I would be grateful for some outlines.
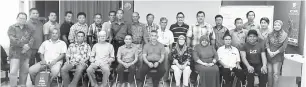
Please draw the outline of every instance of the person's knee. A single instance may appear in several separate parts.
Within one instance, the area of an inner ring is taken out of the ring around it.
[[[77,68],[76,71],[76,73],[82,73],[86,67],[84,66],[80,67],[82,68]]]
[[[102,68],[100,69],[102,69],[102,73],[106,75],[110,75],[110,69],[106,67]]]
[[[272,72],[273,78],[277,80],[279,77],[279,73],[278,72],[274,72],[273,74]]]
[[[88,67],[86,70],[87,73],[93,73],[94,71],[95,70],[91,67]]]

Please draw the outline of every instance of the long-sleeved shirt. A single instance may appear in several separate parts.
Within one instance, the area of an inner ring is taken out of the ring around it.
[[[85,62],[87,61],[83,61],[90,58],[91,49],[90,45],[84,42],[82,44],[74,43],[70,44],[67,51],[66,56],[66,58],[69,58],[69,61],[68,62],[74,65],[77,64],[83,64],[87,65],[86,64]]]
[[[32,29],[31,30],[27,24],[23,26],[23,28],[20,27],[20,25],[16,24],[12,25],[11,25],[8,30],[8,36],[10,40],[9,57],[12,58],[18,58],[16,59],[25,58],[29,58],[31,54],[31,52],[29,49],[26,53],[22,53],[23,47],[26,44],[28,44],[29,47],[32,48],[34,43],[34,37],[33,39],[34,31]]]
[[[27,25],[31,28],[30,29],[34,30],[34,36],[33,34],[34,41],[32,49],[34,49],[38,50],[40,45],[42,44],[44,38],[43,33],[43,23],[38,20],[32,19],[31,19],[27,21]]]
[[[193,53],[193,57],[194,61],[201,60],[203,62],[208,63],[212,63],[214,59],[217,60],[218,60],[218,56],[217,53],[214,48],[210,45],[205,47],[200,44],[199,44],[195,46]]]
[[[129,29],[131,29],[129,31],[132,35],[133,39],[133,43],[136,44],[143,44],[147,38],[144,36],[148,34],[148,33],[145,28],[145,24],[141,23],[137,22],[139,23],[135,23],[131,24]]]
[[[83,31],[85,33],[85,37],[87,36],[88,29],[88,25],[87,24],[83,24],[77,23],[71,26],[68,38],[70,41],[71,42],[75,42],[76,35],[79,31]],[[88,40],[85,38],[86,39],[85,41],[86,41]]]
[[[111,29],[111,33],[113,37],[113,40],[122,41],[123,41],[125,37],[128,33],[128,26],[125,21],[124,23],[123,21],[119,24],[118,20],[117,22],[116,20],[113,24],[112,22]]]
[[[280,62],[284,60],[284,55],[283,55],[287,46],[288,42],[288,34],[286,32],[282,31],[281,34],[281,36],[277,37],[277,35],[273,32],[268,35],[266,43],[266,48],[268,48],[273,52],[277,51],[278,50],[281,52],[279,53],[272,58],[269,56],[267,56],[267,58],[268,62],[272,62],[272,63],[276,62]]]

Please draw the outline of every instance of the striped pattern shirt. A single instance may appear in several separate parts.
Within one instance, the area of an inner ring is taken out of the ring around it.
[[[186,37],[187,32],[189,28],[189,25],[188,25],[184,23],[182,24],[184,25],[178,25],[178,23],[174,23],[176,24],[172,24],[170,27],[170,31],[173,33],[174,39],[174,43],[172,44],[176,44],[177,42],[178,37],[181,35],[185,36]]]

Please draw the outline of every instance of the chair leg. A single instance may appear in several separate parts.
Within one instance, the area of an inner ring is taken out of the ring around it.
[[[162,81],[163,87],[165,87],[165,80],[163,79]]]
[[[197,78],[197,87],[199,87],[199,85],[200,81],[199,83],[200,77],[198,73]]]
[[[144,82],[143,87],[146,85],[147,75],[145,75],[145,79]]]
[[[135,85],[137,87],[137,84],[136,75],[134,75],[134,79]]]
[[[115,87],[117,87],[118,81],[118,73],[116,76],[115,83]]]
[[[172,87],[173,74],[170,74],[172,72],[169,72],[170,79],[170,86],[168,87]]]
[[[59,77],[57,77],[57,81],[58,87],[60,87],[59,81]]]

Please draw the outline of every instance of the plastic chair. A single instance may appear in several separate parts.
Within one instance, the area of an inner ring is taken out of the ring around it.
[[[156,73],[158,71],[156,69],[152,69],[148,72],[151,73]],[[145,79],[144,82],[143,87],[146,85],[147,75],[145,75]],[[165,86],[164,83],[163,78],[162,81],[163,86]]]
[[[117,87],[118,79],[118,75],[117,73],[115,83],[115,87]],[[134,75],[134,79],[135,85],[137,87],[136,77],[135,76],[137,75]],[[129,72],[128,69],[125,69],[124,72],[127,73]],[[136,69],[136,71],[137,71],[137,70]]]

